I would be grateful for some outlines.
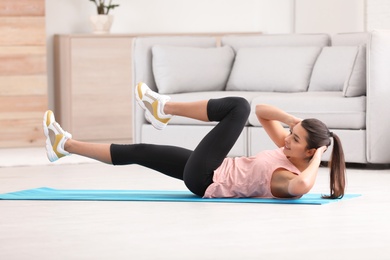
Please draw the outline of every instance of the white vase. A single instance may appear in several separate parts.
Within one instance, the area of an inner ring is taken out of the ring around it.
[[[94,15],[90,16],[90,22],[92,27],[93,33],[98,34],[102,34],[109,33],[110,31],[113,20],[113,16],[111,15]]]

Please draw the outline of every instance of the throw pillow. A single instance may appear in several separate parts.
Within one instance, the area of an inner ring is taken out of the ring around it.
[[[253,91],[276,92],[294,92],[307,91],[311,73],[316,59],[321,51],[321,47],[258,47],[254,48],[242,48],[238,50],[231,74],[226,89],[233,91]]]
[[[152,53],[153,57],[152,62],[153,72],[159,93],[166,94],[207,91],[218,91],[224,89],[231,69],[234,58],[234,53],[231,47],[227,46],[211,48],[185,47],[169,46],[156,45],[152,47]]]
[[[361,96],[366,94],[366,46],[359,46],[357,55],[356,55],[351,71],[344,84],[343,91],[343,95],[346,97],[352,97]]]
[[[343,91],[344,84],[352,69],[353,64],[358,51],[358,46],[333,46],[331,47],[324,47],[315,64],[309,86],[309,91]]]

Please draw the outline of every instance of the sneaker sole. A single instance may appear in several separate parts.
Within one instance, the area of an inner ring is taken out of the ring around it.
[[[43,122],[43,126],[44,134],[46,138],[46,145],[45,143],[46,149],[46,153],[48,158],[50,162],[53,162],[59,159],[55,152],[54,152],[49,135],[49,131],[47,123],[49,120],[49,126],[51,123],[49,119],[48,121],[48,114],[51,112],[47,111],[46,111],[44,115]]]
[[[156,119],[155,118],[151,112],[147,109],[143,102],[141,97],[139,95],[139,87],[144,83],[138,83],[138,84],[135,90],[135,95],[137,102],[140,106],[145,112],[145,116],[148,121],[152,124],[152,126],[158,130],[162,130],[165,128],[166,124],[162,123]]]

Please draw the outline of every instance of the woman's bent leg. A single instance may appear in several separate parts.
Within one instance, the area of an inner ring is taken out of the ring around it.
[[[171,101],[166,103],[164,107],[164,112],[168,114],[190,118],[191,118],[202,121],[209,121],[207,114],[207,108],[208,100],[200,100],[202,101],[186,102],[173,102]]]
[[[245,99],[238,97],[228,97],[226,98],[209,100],[207,107],[207,113],[210,121],[220,121],[202,140],[192,153],[185,167],[184,174],[184,180],[186,185],[191,191],[199,196],[203,196],[207,188],[212,182],[214,172],[222,163],[240,135],[247,121],[250,111],[249,103]]]

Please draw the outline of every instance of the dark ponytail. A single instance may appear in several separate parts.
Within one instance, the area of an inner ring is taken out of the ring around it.
[[[334,140],[333,144],[333,148],[330,160],[328,164],[330,168],[330,195],[323,195],[322,198],[333,199],[341,198],[344,196],[345,184],[345,170],[346,170],[344,154],[341,142],[339,138],[336,134],[332,133],[333,139]]]
[[[330,195],[324,195],[321,197],[328,199],[335,199],[344,197],[345,183],[345,170],[346,170],[344,154],[341,142],[338,136],[330,131],[324,123],[317,119],[304,119],[301,124],[303,128],[307,131],[308,135],[307,139],[308,149],[318,148],[322,146],[330,147],[331,143],[331,137],[333,137],[334,142],[332,152],[328,166],[330,167]]]

